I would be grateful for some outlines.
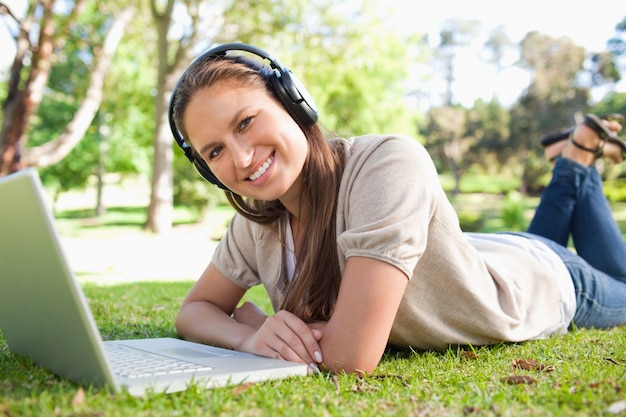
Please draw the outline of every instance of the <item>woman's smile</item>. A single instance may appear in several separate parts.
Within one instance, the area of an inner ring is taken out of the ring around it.
[[[268,159],[251,175],[248,178],[249,181],[255,181],[265,174],[272,164],[274,159],[274,153],[272,153]]]

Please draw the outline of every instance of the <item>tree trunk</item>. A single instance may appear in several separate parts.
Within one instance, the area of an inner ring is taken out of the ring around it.
[[[169,63],[169,43],[167,37],[172,17],[174,1],[168,0],[164,12],[157,11],[156,1],[151,1],[151,9],[158,33],[157,50],[158,59],[157,90],[155,109],[155,125],[154,148],[150,203],[149,202],[147,221],[145,227],[149,230],[156,233],[165,233],[171,230],[173,219],[173,174],[172,169],[173,155],[171,135],[167,130],[168,124],[167,114],[168,108],[168,92],[172,89],[167,85],[168,74],[172,72],[172,67]]]
[[[104,83],[106,75],[109,71],[114,54],[120,42],[127,24],[130,22],[136,11],[133,6],[129,6],[117,17],[108,32],[100,51],[94,58],[94,66],[91,72],[90,82],[84,100],[63,133],[56,139],[34,148],[27,149],[23,156],[23,164],[27,166],[44,167],[56,164],[68,155],[75,146],[80,142],[96,115],[102,101]]]
[[[151,185],[151,195],[146,226],[146,228],[156,233],[165,233],[171,230],[173,219],[173,155],[171,131],[169,129],[167,114],[168,108],[168,90],[163,84],[159,84],[156,103],[153,169]]]
[[[53,37],[55,30],[53,11],[55,0],[41,1],[42,10],[37,24],[40,28],[38,41],[36,45],[32,45],[29,37],[37,18],[35,14],[36,8],[31,4],[24,20],[20,22],[16,20],[20,27],[17,43],[17,52],[11,68],[7,97],[3,105],[4,116],[0,133],[0,177],[23,168],[22,159],[23,152],[27,138],[26,133],[28,122],[31,116],[36,110],[41,102],[51,69],[50,56],[53,50]],[[22,81],[24,62],[30,50],[31,63],[26,81]]]
[[[84,136],[100,106],[104,79],[110,67],[112,58],[127,25],[135,13],[135,8],[131,6],[124,10],[109,29],[101,50],[94,58],[94,66],[85,99],[64,132],[56,139],[35,148],[25,149],[27,138],[26,132],[29,120],[41,103],[48,80],[51,68],[50,58],[53,50],[53,36],[55,32],[53,11],[54,1],[42,1],[43,11],[39,23],[42,28],[37,45],[30,45],[29,36],[35,21],[35,9],[31,8],[26,18],[20,24],[20,32],[17,42],[18,49],[11,71],[8,94],[3,108],[4,114],[2,129],[0,131],[0,177],[28,166],[43,167],[57,163],[65,157]],[[21,88],[21,75],[28,49],[32,52],[31,64],[28,78]],[[75,8],[83,3],[77,2]],[[74,9],[74,16],[79,13]]]
[[[178,66],[188,54],[194,41],[198,35],[199,19],[199,8],[192,2],[185,2],[191,23],[188,33],[174,43],[168,42],[168,34],[172,20],[174,5],[174,0],[168,0],[163,11],[159,11],[155,0],[151,0],[150,5],[158,36],[158,63],[157,90],[155,110],[155,129],[153,166],[150,201],[145,228],[156,233],[165,233],[171,230],[173,219],[173,140],[169,126],[168,115],[169,97],[178,77]],[[172,48],[176,48],[175,53],[171,53]]]

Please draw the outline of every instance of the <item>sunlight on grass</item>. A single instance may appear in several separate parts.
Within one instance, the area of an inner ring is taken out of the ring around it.
[[[126,394],[86,388],[84,403],[72,405],[78,387],[37,367],[27,360],[15,357],[4,347],[4,341],[0,336],[0,393],[0,415],[5,416],[158,416],[299,416],[506,416],[604,416],[609,406],[622,399],[626,384],[626,328],[609,330],[577,330],[563,336],[517,344],[501,344],[489,347],[451,347],[441,352],[388,349],[376,371],[362,378],[352,375],[318,375],[208,390],[192,385],[187,391],[169,395],[153,394],[143,398],[133,398]],[[193,283],[137,283],[106,287],[87,284],[85,291],[97,323],[106,338],[133,338],[175,336],[173,321],[179,305]],[[267,297],[259,286],[247,295],[248,299],[269,308]],[[523,368],[519,363],[535,365]],[[524,383],[509,383],[518,380]]]

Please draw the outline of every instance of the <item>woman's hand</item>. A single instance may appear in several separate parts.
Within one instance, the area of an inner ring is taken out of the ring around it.
[[[263,356],[308,364],[314,372],[318,370],[317,364],[322,362],[321,348],[318,343],[324,333],[320,330],[311,328],[299,318],[290,312],[282,310],[271,316],[266,316],[253,304],[248,305],[244,304],[233,313],[235,321],[244,320],[253,327],[260,323],[256,331],[241,344],[237,349],[243,351]],[[265,317],[261,322],[259,312]]]

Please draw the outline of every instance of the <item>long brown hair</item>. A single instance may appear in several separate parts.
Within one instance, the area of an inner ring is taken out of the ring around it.
[[[331,316],[337,297],[341,279],[336,240],[336,215],[338,192],[345,163],[344,145],[338,140],[327,140],[318,125],[304,126],[294,118],[304,133],[310,148],[300,176],[302,183],[301,204],[305,209],[304,229],[301,235],[301,248],[296,262],[295,277],[290,283],[282,308],[295,314],[305,321],[327,321]],[[187,69],[185,76],[178,86],[173,111],[175,122],[185,137],[184,113],[194,94],[201,89],[208,88],[218,82],[227,80],[237,87],[263,88],[273,94],[269,79],[269,69],[257,62],[240,56],[236,58],[225,56],[201,61]],[[278,220],[287,215],[287,210],[278,200],[266,201],[250,199],[226,190],[227,199],[239,214],[255,222],[273,227],[278,224]]]

